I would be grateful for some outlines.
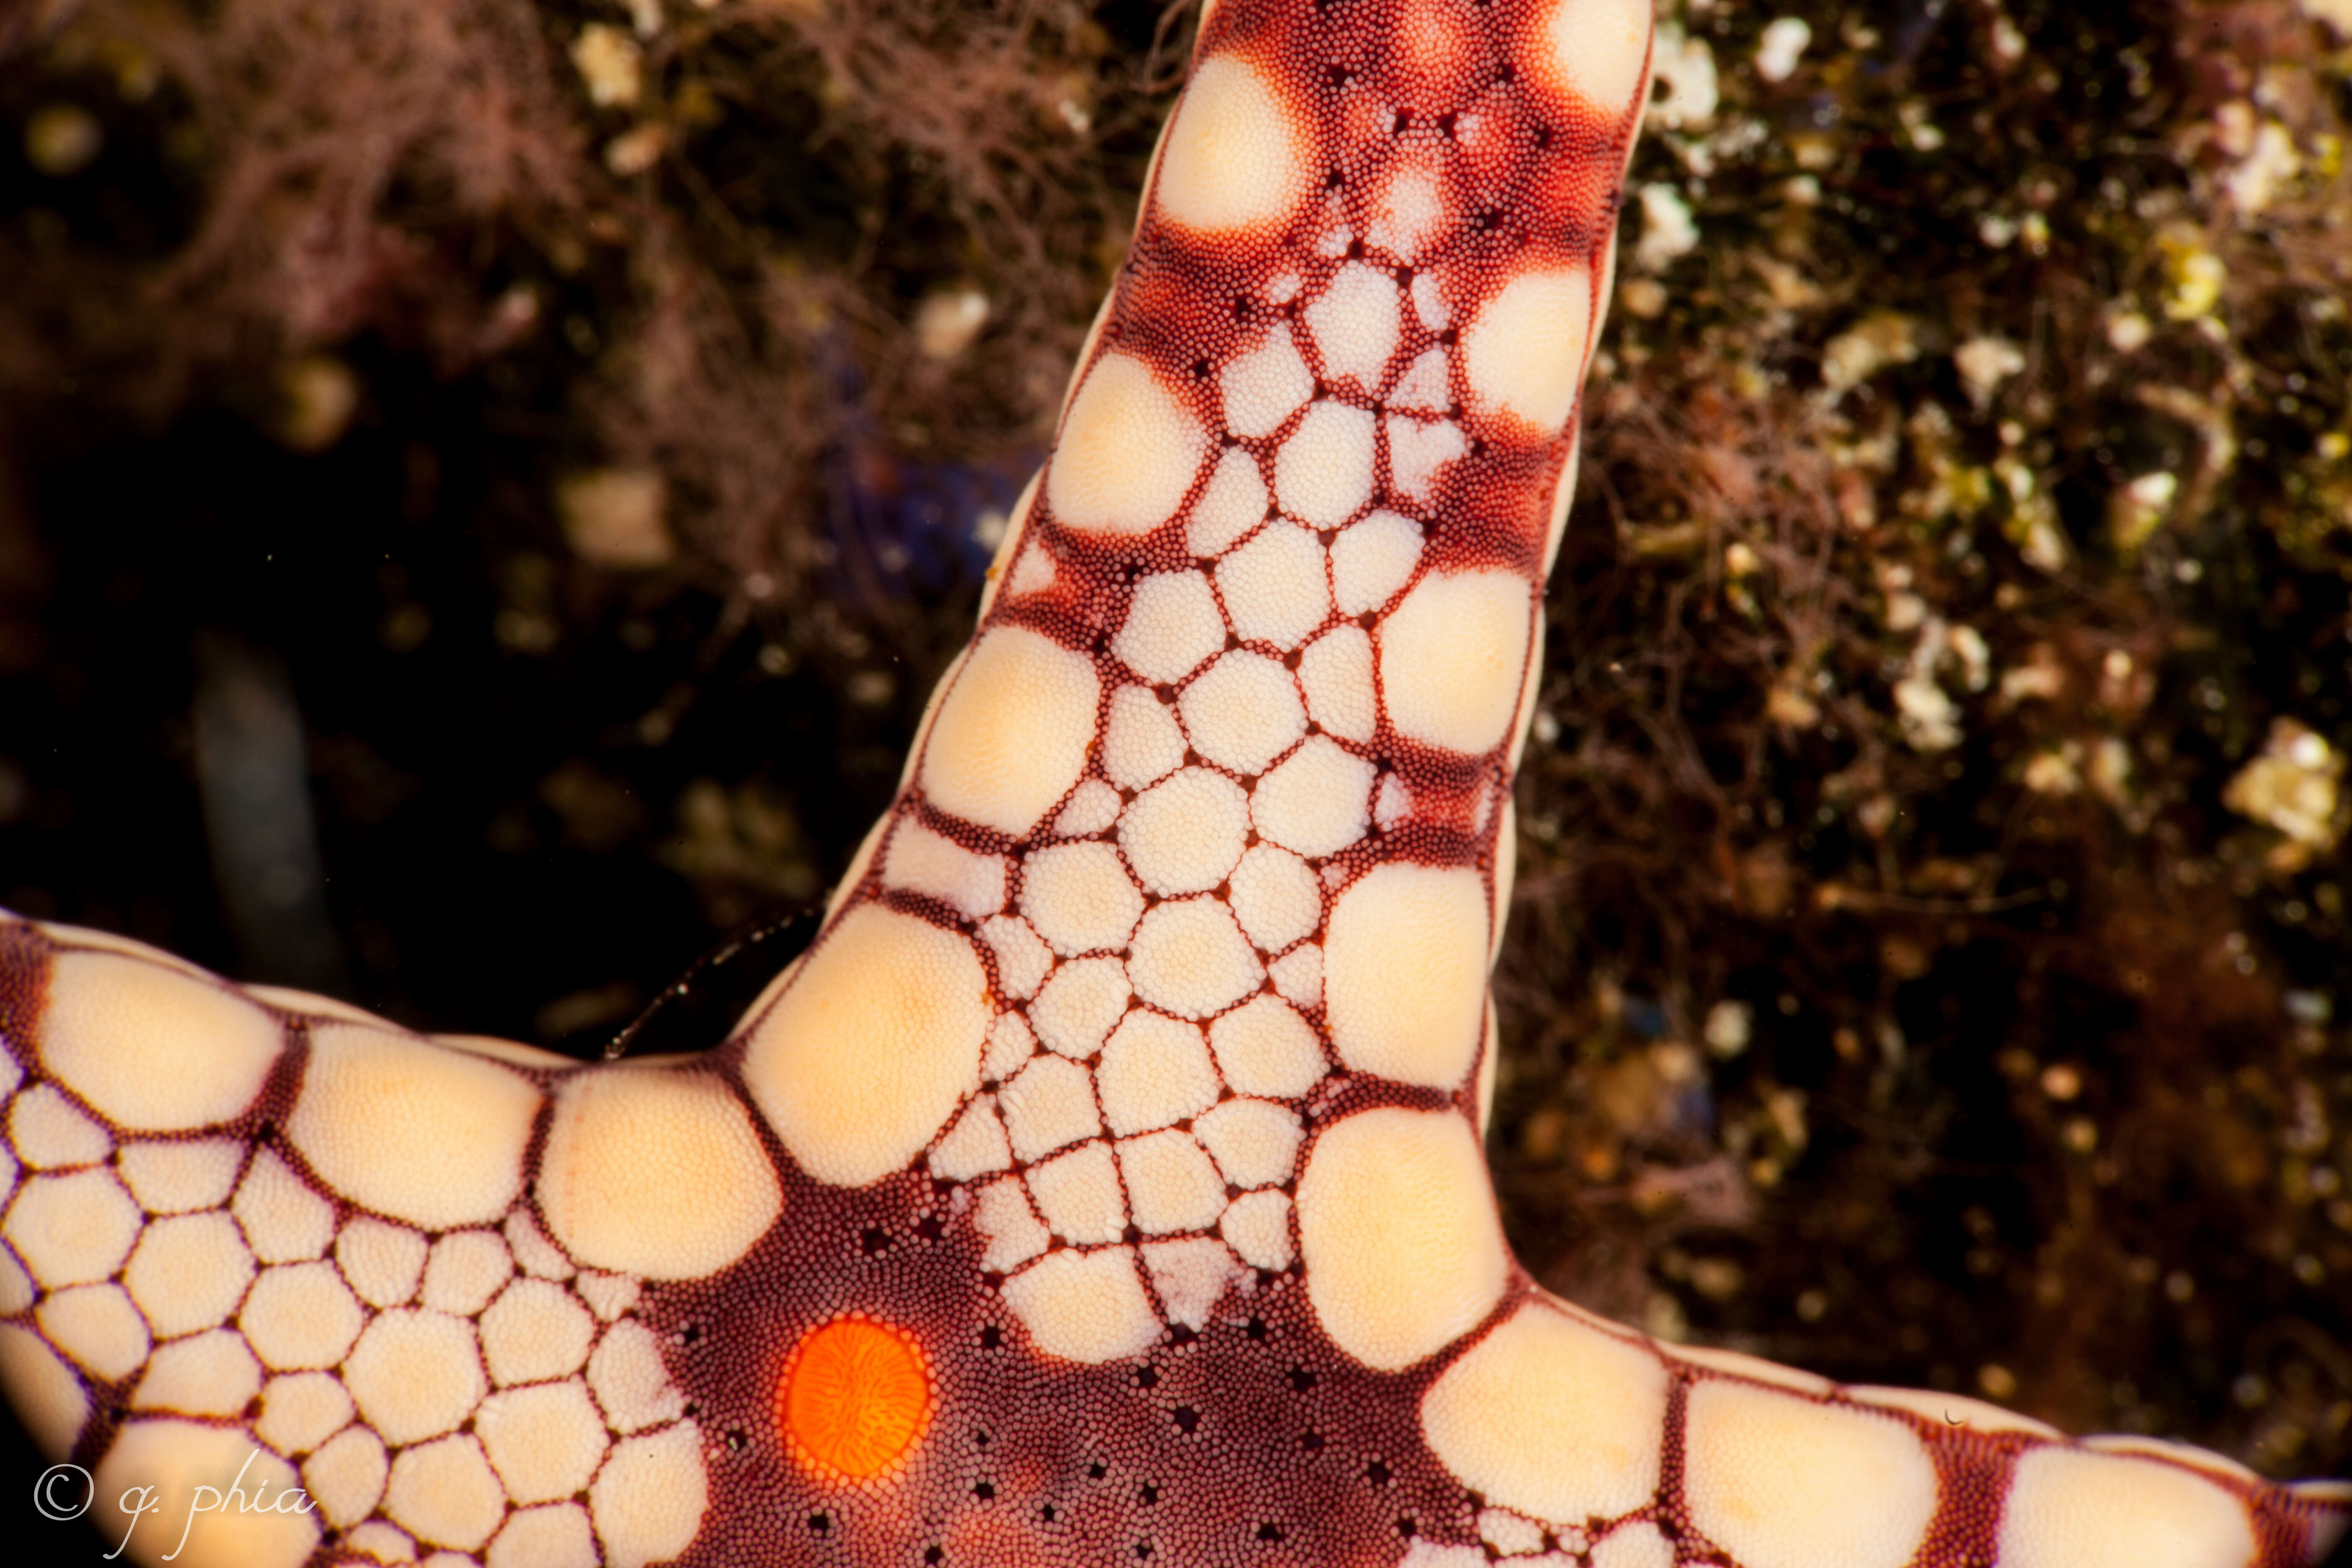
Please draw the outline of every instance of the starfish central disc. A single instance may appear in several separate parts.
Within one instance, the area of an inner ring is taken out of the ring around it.
[[[776,1400],[777,1417],[794,1452],[809,1466],[827,1475],[864,1480],[886,1471],[921,1439],[929,1423],[933,1402],[929,1360],[912,1335],[901,1328],[860,1318],[837,1319],[811,1331],[797,1344],[782,1374]]]

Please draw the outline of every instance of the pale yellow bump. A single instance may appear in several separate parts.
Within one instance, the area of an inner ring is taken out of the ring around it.
[[[575,1271],[572,1262],[543,1235],[528,1207],[519,1205],[505,1216],[499,1227],[516,1264],[522,1272],[536,1278],[562,1281],[570,1279]]]
[[[1534,592],[1527,578],[1507,569],[1490,569],[1456,574],[1430,574],[1418,583],[1380,628],[1380,679],[1391,722],[1410,738],[1462,753],[1477,754],[1491,751],[1509,731],[1528,661],[1534,618]]]
[[[1147,912],[1134,937],[1129,972],[1138,997],[1153,1006],[1183,1018],[1203,1018],[1243,998],[1262,983],[1265,972],[1225,904],[1213,898],[1202,897],[1161,903]]]
[[[1118,791],[1100,780],[1091,779],[1081,782],[1054,824],[1054,834],[1066,837],[1087,837],[1101,833],[1116,824],[1123,804]]]
[[[1038,1046],[1034,1035],[1024,1016],[1016,1011],[1003,1012],[992,1026],[982,1060],[983,1079],[996,1082],[1009,1077],[1035,1054]]]
[[[1041,1042],[1055,1052],[1076,1059],[1093,1057],[1110,1029],[1126,1012],[1131,992],[1128,968],[1117,959],[1106,956],[1083,959],[1065,963],[1041,991],[1030,1012],[1030,1020]]]
[[[80,1376],[37,1333],[15,1323],[0,1323],[0,1388],[37,1450],[51,1460],[61,1460],[71,1449],[89,1414],[89,1398]]]
[[[109,1135],[52,1085],[41,1083],[17,1096],[8,1107],[8,1140],[16,1158],[32,1169],[59,1169],[92,1165],[107,1158],[114,1147]]]
[[[929,1142],[963,1098],[978,1088],[980,1050],[990,1020],[985,974],[969,941],[908,915],[865,904],[844,915],[812,957],[796,982],[753,1028],[741,1069],[753,1100],[803,1170],[832,1186],[860,1187],[899,1170]]]
[[[349,1424],[354,1413],[353,1402],[339,1379],[325,1372],[306,1372],[270,1377],[261,1389],[261,1411],[254,1428],[256,1436],[270,1447],[289,1456],[308,1453]]]
[[[1244,1194],[1226,1207],[1219,1225],[1219,1233],[1245,1264],[1270,1271],[1287,1268],[1294,1257],[1290,1226],[1291,1203],[1287,1194],[1276,1189]]]
[[[1365,393],[1378,391],[1384,370],[1401,338],[1401,299],[1396,283],[1389,273],[1360,261],[1341,266],[1324,292],[1307,305],[1304,312],[1323,365],[1326,379],[1335,384],[1353,379]]]
[[[256,1275],[255,1262],[235,1221],[226,1212],[215,1211],[158,1219],[145,1228],[124,1269],[123,1283],[157,1336],[168,1338],[217,1326],[235,1310]]]
[[[992,1182],[982,1189],[974,1209],[974,1225],[987,1243],[981,1263],[983,1269],[1003,1273],[1046,1251],[1052,1236],[1033,1210],[1024,1184],[1016,1176]]]
[[[1648,0],[1562,0],[1540,28],[1541,49],[1535,59],[1538,71],[1605,114],[1622,113],[1631,105],[1648,64],[1652,10]]]
[[[226,1417],[240,1416],[261,1389],[262,1373],[246,1342],[232,1330],[215,1329],[182,1338],[157,1348],[133,1390],[131,1408],[169,1411],[185,1415]]]
[[[741,1101],[721,1079],[702,1072],[648,1068],[610,1068],[572,1077],[559,1088],[534,1191],[553,1237],[575,1261],[589,1267],[656,1279],[680,1279],[713,1273],[738,1261],[773,1226],[783,1206],[775,1170]]]
[[[1276,952],[1319,928],[1323,916],[1320,886],[1315,875],[1296,854],[1272,845],[1263,843],[1247,850],[1232,874],[1229,886],[1230,902],[1238,921],[1254,944],[1263,952]]]
[[[1046,470],[1045,492],[1056,521],[1074,530],[1129,537],[1143,534],[1169,520],[1183,499],[1209,447],[1202,426],[1141,359],[1110,351],[1096,361],[1072,403]]]
[[[1148,1236],[1206,1229],[1215,1225],[1225,1205],[1224,1184],[1207,1154],[1191,1136],[1173,1128],[1121,1142],[1118,1151],[1135,1223]]]
[[[1478,1047],[1487,948],[1487,897],[1478,872],[1467,868],[1437,868],[1391,861],[1376,867],[1339,895],[1328,921],[1325,976],[1329,1037],[1344,1064],[1406,1083],[1449,1089],[1458,1086],[1470,1071]]]
[[[1054,557],[1042,542],[1033,542],[1023,552],[1004,583],[1004,591],[1015,599],[1050,589],[1056,578],[1056,564]],[[993,584],[984,595],[980,614],[983,618],[993,597]]]
[[[1543,668],[1540,657],[1528,658],[1516,707],[1507,755],[1507,767],[1515,773],[1526,748],[1543,681]],[[1509,798],[1507,785],[1490,784],[1479,805],[1479,817],[1474,832],[1483,832],[1492,803],[1498,795],[1507,804]],[[1543,646],[1545,619],[1542,603],[1538,596],[1531,647],[1539,648]],[[1498,840],[1499,847],[1507,854],[1515,849],[1514,842],[1507,838]]]
[[[1437,479],[1446,466],[1467,452],[1467,440],[1458,426],[1449,420],[1424,421],[1403,416],[1391,416],[1385,420],[1384,430],[1388,441],[1391,492],[1423,505],[1433,500]]]
[[[1102,755],[1105,773],[1113,784],[1127,789],[1140,789],[1181,766],[1186,744],[1170,708],[1145,688],[1130,685],[1120,688],[1113,696],[1104,731]]]
[[[381,1519],[367,1521],[343,1534],[341,1544],[348,1552],[363,1559],[384,1564],[405,1564],[418,1562],[417,1546],[404,1531]],[[457,1568],[467,1568],[468,1560],[453,1553],[436,1553],[454,1560]],[[593,1568],[593,1556],[580,1568]],[[520,1564],[507,1563],[499,1568],[522,1568]]]
[[[1003,1088],[999,1099],[1013,1152],[1024,1163],[1099,1132],[1101,1127],[1088,1072],[1077,1063],[1058,1056],[1043,1056],[1034,1060]]]
[[[216,1139],[188,1142],[135,1141],[123,1146],[117,1163],[121,1175],[140,1205],[152,1215],[170,1215],[217,1207],[227,1201],[243,1161],[244,1145],[234,1140]]]
[[[987,572],[977,617],[985,620],[1000,591],[1008,592],[1016,596],[1030,590],[1019,581],[1024,574],[1036,569],[1031,563],[1042,558],[1045,576],[1049,582],[1054,568],[1051,554],[1034,541],[1022,554],[1021,564],[1008,575],[1006,568],[1027,540],[1029,525],[1043,476],[1042,468],[1033,471],[1006,517],[1004,527]]]
[[[31,1306],[37,1292],[33,1282],[13,1253],[0,1247],[0,1317],[14,1315]]]
[[[1081,1245],[1097,1245],[1119,1240],[1128,1219],[1118,1174],[1108,1144],[1097,1140],[1028,1170],[1029,1189],[1046,1225],[1064,1240]]]
[[[167,1417],[127,1421],[95,1470],[90,1523],[110,1542],[121,1542],[136,1529],[151,1563],[172,1552],[173,1568],[295,1568],[310,1558],[320,1534],[317,1512],[299,1511],[300,1499],[287,1496],[300,1484],[292,1467],[275,1454],[257,1450],[250,1436],[239,1426],[210,1426]],[[224,1497],[233,1485],[241,1487],[252,1506],[222,1508],[196,1492],[201,1485]],[[171,1541],[156,1541],[154,1526],[162,1521],[174,1521]],[[151,1511],[136,1517],[121,1508],[126,1500]]]
[[[2156,1458],[2230,1479],[2260,1484],[2263,1479],[2251,1468],[2223,1455],[2189,1444],[2141,1435],[2117,1434],[2090,1436],[2083,1439],[2080,1446],[2088,1451]]]
[[[421,1295],[423,1306],[461,1316],[471,1316],[480,1311],[513,1273],[512,1258],[502,1237],[488,1230],[465,1230],[436,1239],[429,1254]]]
[[[1433,1451],[1456,1479],[1491,1501],[1538,1518],[1563,1524],[1622,1515],[1648,1504],[1660,1485],[1669,1379],[1655,1355],[1628,1337],[1601,1331],[1536,1300],[1524,1304],[1437,1378],[1422,1400],[1422,1427]]]
[[[1123,945],[1141,913],[1144,900],[1116,850],[1107,843],[1082,841],[1052,846],[1028,856],[1024,873],[1020,907],[1038,934],[1065,955]]]
[[[1304,195],[1308,153],[1272,79],[1251,63],[1227,56],[1213,56],[1199,62],[1171,125],[1152,195],[1162,216],[1181,227],[1215,235],[1272,224],[1286,217]]]
[[[1265,484],[1255,458],[1244,448],[1234,447],[1223,453],[1193,508],[1187,523],[1186,548],[1196,558],[1215,558],[1265,519],[1269,502]]]
[[[587,1383],[609,1426],[625,1435],[674,1420],[683,1412],[684,1397],[670,1380],[653,1331],[634,1319],[615,1324],[604,1333],[587,1366]]]
[[[1324,954],[1321,945],[1307,942],[1268,963],[1267,973],[1279,995],[1297,1008],[1311,1009],[1323,1004]]]
[[[1402,588],[1419,563],[1424,537],[1421,524],[1392,510],[1376,510],[1340,532],[1331,546],[1330,558],[1334,598],[1343,615],[1357,616],[1381,609]]]
[[[1312,534],[1287,522],[1276,521],[1223,560],[1216,569],[1216,583],[1235,635],[1246,641],[1269,643],[1285,649],[1296,647],[1328,617],[1331,605],[1324,550]]]
[[[362,1300],[380,1309],[410,1301],[418,1288],[428,1254],[428,1239],[412,1228],[359,1215],[345,1226],[336,1239],[335,1258],[347,1282]]]
[[[637,1304],[644,1289],[642,1281],[633,1276],[583,1270],[572,1281],[573,1288],[600,1322],[612,1322],[633,1310]]]
[[[1377,705],[1373,674],[1374,654],[1370,637],[1360,626],[1345,624],[1324,634],[1304,650],[1297,673],[1308,711],[1316,722],[1334,736],[1360,743],[1370,742],[1376,729]]]
[[[1364,237],[1368,245],[1410,262],[1440,233],[1446,212],[1445,201],[1434,170],[1418,162],[1400,166],[1373,201]]]
[[[994,1097],[983,1094],[971,1104],[929,1156],[929,1166],[933,1175],[949,1181],[962,1181],[1011,1167],[1012,1156],[1005,1129],[996,1111]]]
[[[1645,1521],[1620,1526],[1591,1549],[1591,1568],[1675,1568],[1675,1559],[1673,1544],[1654,1523]]]
[[[47,1002],[37,1028],[41,1058],[49,1071],[115,1127],[131,1131],[183,1131],[229,1121],[247,1110],[278,1057],[285,1036],[277,1019],[232,992],[173,968],[108,953],[67,952],[53,960]]]
[[[1144,793],[1129,805],[1119,824],[1118,839],[1135,876],[1150,893],[1162,897],[1206,891],[1225,880],[1242,857],[1251,817],[1251,798],[1231,780],[1206,768],[1184,768]]]
[[[1418,1538],[1412,1542],[1399,1563],[1399,1568],[1486,1568],[1488,1560],[1483,1548],[1474,1544],[1440,1546],[1424,1538]],[[1544,1568],[1563,1568],[1556,1561]]]
[[[541,1098],[534,1083],[502,1066],[372,1027],[331,1023],[310,1030],[310,1058],[287,1129],[288,1138],[328,1184],[358,1206],[435,1230],[480,1222],[504,1213],[521,1190],[523,1154]]]
[[[1099,683],[1093,660],[1026,628],[999,626],[984,632],[953,678],[920,755],[920,777],[927,798],[940,810],[1016,837],[1025,836],[1078,780],[1095,731]]]
[[[1496,1012],[1491,991],[1486,1000],[1483,1042],[1474,1089],[1477,1132],[1482,1141],[1489,1135],[1492,1126],[1494,1100],[1498,1078],[1499,1039]]]
[[[1204,1110],[1216,1101],[1220,1087],[1199,1026],[1143,1009],[1129,1012],[1106,1042],[1095,1081],[1105,1121],[1114,1134],[1124,1136],[1168,1126]]]
[[[1290,1004],[1279,997],[1261,995],[1215,1019],[1210,1026],[1210,1038],[1226,1084],[1240,1094],[1287,1100],[1303,1096],[1328,1073],[1328,1067],[1314,1032]]]
[[[68,1288],[47,1296],[34,1315],[37,1324],[52,1343],[99,1379],[112,1381],[126,1377],[147,1359],[151,1345],[150,1328],[121,1287],[111,1283]]]
[[[1163,1325],[1145,1295],[1133,1250],[1120,1246],[1090,1252],[1067,1249],[1051,1253],[1005,1283],[1003,1295],[1043,1353],[1092,1365],[1139,1353],[1160,1338]]]
[[[578,1068],[577,1060],[543,1048],[495,1037],[466,1034],[442,1034],[419,1037],[444,1048],[530,1070],[547,1071],[565,1071]]]
[[[1856,1403],[1895,1409],[1957,1430],[1965,1429],[1981,1434],[2016,1433],[2053,1439],[2063,1436],[2057,1428],[2001,1406],[1969,1397],[1929,1391],[1875,1386],[1849,1386],[1838,1390],[1844,1397]]]
[[[563,1502],[520,1510],[511,1514],[491,1542],[485,1559],[485,1568],[597,1568],[599,1557],[587,1510],[577,1502]]]
[[[1583,268],[1523,271],[1484,305],[1460,341],[1464,375],[1474,405],[1483,412],[1516,420],[1528,434],[1548,437],[1559,432],[1573,407],[1582,376],[1591,325],[1591,278]]]
[[[1360,840],[1370,827],[1370,801],[1374,771],[1371,763],[1347,752],[1326,736],[1314,736],[1260,780],[1250,797],[1250,818],[1264,839],[1307,858],[1320,858],[1335,854]]]
[[[1237,1187],[1251,1188],[1286,1183],[1292,1175],[1304,1132],[1297,1111],[1262,1100],[1237,1098],[1223,1103],[1198,1119],[1193,1127],[1194,1134],[1213,1158],[1224,1182]]]
[[[697,1425],[689,1419],[654,1433],[629,1438],[615,1447],[590,1489],[589,1503],[607,1568],[640,1568],[677,1556],[694,1541],[709,1502],[709,1483]]]
[[[607,1439],[604,1423],[582,1379],[505,1390],[484,1400],[473,1427],[511,1500],[519,1504],[541,1503],[572,1496],[587,1486],[605,1451]]]
[[[261,1271],[246,1298],[236,1322],[266,1365],[279,1371],[316,1369],[335,1364],[349,1351],[365,1321],[362,1310],[333,1266],[320,1260],[271,1267]]]
[[[998,989],[1003,996],[1019,1000],[1032,996],[1052,968],[1052,953],[1025,920],[1013,916],[1000,916],[982,923],[978,932],[996,959]]]
[[[1663,1348],[1675,1359],[1717,1373],[1743,1378],[1803,1394],[1819,1395],[1835,1393],[1837,1385],[1825,1377],[1741,1352],[1714,1347],[1679,1344]]]
[[[1223,1243],[1205,1237],[1142,1243],[1139,1249],[1148,1273],[1169,1321],[1197,1330],[1204,1325],[1226,1286],[1241,1273],[1231,1252]]]
[[[1252,651],[1228,651],[1186,688],[1179,699],[1179,710],[1195,748],[1208,760],[1247,776],[1259,773],[1304,735],[1306,720],[1297,688],[1282,664]]]
[[[37,1283],[49,1289],[106,1279],[121,1266],[141,1229],[142,1215],[110,1170],[100,1168],[27,1178],[16,1192],[0,1232]]]
[[[206,984],[218,984],[215,975],[170,952],[112,932],[60,923],[38,922],[38,930],[68,950],[89,949],[140,960],[152,966],[161,967]],[[13,921],[23,923],[20,917],[10,917]]]
[[[332,1206],[309,1186],[273,1150],[264,1149],[254,1157],[230,1206],[257,1258],[265,1264],[313,1259],[323,1256],[333,1236],[335,1215]]]
[[[1507,794],[1504,795],[1495,851],[1495,869],[1489,946],[1487,961],[1490,973],[1497,962],[1514,895],[1517,861],[1515,799]]]
[[[1561,465],[1549,510],[1542,563],[1542,575],[1548,579],[1551,574],[1576,493],[1581,450],[1581,430],[1580,426],[1570,429],[1569,451]]]
[[[335,998],[289,987],[255,983],[239,987],[247,996],[267,1005],[310,1017],[357,1023],[387,1029],[398,1027],[387,1020],[350,1003]]]
[[[1360,1112],[1326,1128],[1310,1149],[1297,1193],[1298,1231],[1309,1300],[1322,1326],[1341,1350],[1378,1370],[1398,1371],[1434,1353],[1477,1324],[1499,1300],[1505,1281],[1505,1253],[1481,1152],[1467,1121],[1455,1113],[1381,1109]]]
[[[393,1462],[383,1502],[383,1512],[424,1542],[471,1552],[484,1544],[505,1518],[505,1497],[477,1438],[458,1434],[404,1450]]]
[[[820,930],[830,925],[853,892],[863,893],[868,885],[865,879],[870,870],[870,861],[892,819],[887,812],[871,827],[853,858],[851,870],[828,898],[820,924]],[[810,954],[805,951],[789,962],[764,985],[740,1016],[735,1030],[740,1033],[749,1023],[763,1016],[797,980]]]
[[[1000,911],[1004,903],[1008,868],[1003,856],[976,854],[909,818],[902,820],[890,838],[884,858],[883,885],[932,896],[975,921]]]
[[[1346,522],[1370,498],[1374,479],[1375,416],[1369,411],[1326,400],[1312,405],[1276,453],[1274,490],[1284,512],[1316,529],[1333,529]]]
[[[473,1325],[466,1321],[427,1310],[395,1309],[370,1321],[344,1365],[343,1377],[362,1418],[391,1444],[404,1446],[453,1430],[472,1415],[488,1390]]]
[[[1127,616],[1110,645],[1111,651],[1148,682],[1171,683],[1183,678],[1226,644],[1226,625],[1206,577],[1196,570],[1150,574],[1137,582]]]
[[[525,1279],[511,1283],[479,1318],[481,1350],[493,1381],[501,1386],[567,1376],[585,1364],[593,1333],[593,1317],[568,1289],[552,1281]]]
[[[1536,1521],[1504,1509],[1487,1508],[1482,1510],[1476,1518],[1476,1529],[1480,1540],[1502,1556],[1536,1554],[1543,1549],[1544,1528]]]
[[[1690,1387],[1685,1422],[1684,1493],[1696,1529],[1748,1568],[1805,1568],[1830,1562],[1846,1568],[1904,1568],[1917,1553],[1937,1508],[1936,1468],[1915,1428],[1904,1421],[1732,1382],[1704,1380]]]

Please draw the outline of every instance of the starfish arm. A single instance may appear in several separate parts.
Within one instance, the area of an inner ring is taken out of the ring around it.
[[[40,1444],[94,1470],[103,1531],[146,1561],[247,1564],[356,1559],[491,1563],[1353,1563],[1894,1568],[2280,1568],[2315,1561],[2352,1516],[2352,1489],[2270,1485],[2213,1456],[2133,1439],[2077,1441],[1957,1396],[1845,1387],[1738,1355],[1663,1345],[1543,1295],[1507,1254],[1479,1149],[1496,1056],[1487,981],[1510,891],[1510,788],[1538,676],[1542,589],[1574,486],[1576,411],[1613,262],[1619,198],[1649,74],[1645,0],[1225,0],[1204,16],[1193,75],[1156,156],[1129,260],[1079,360],[1053,454],[1015,511],[971,645],[939,687],[894,806],[869,837],[814,945],[707,1058],[587,1067],[505,1041],[423,1038],[331,1001],[222,983],[152,949],[66,928],[0,925],[0,1383]],[[237,1485],[310,1508],[196,1505]]]

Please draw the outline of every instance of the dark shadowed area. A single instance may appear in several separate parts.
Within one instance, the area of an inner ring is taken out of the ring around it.
[[[2276,1476],[2344,1474],[2352,1465],[2352,970],[2343,845],[2352,694],[2352,10],[2345,0],[1878,0],[1861,5],[1669,3],[1609,329],[1589,395],[1582,489],[1550,596],[1549,671],[1517,795],[1520,875],[1498,982],[1505,1057],[1492,1153],[1514,1245],[1554,1289],[1665,1336],[1734,1346],[1838,1376],[1980,1394],[2069,1427],[2179,1436]],[[1191,39],[1190,5],[808,0],[47,0],[0,11],[0,905],[152,941],[232,976],[326,989],[420,1028],[495,1033],[593,1055],[695,963],[818,900],[886,802],[929,685],[965,635],[1004,515],[1048,439],[1065,372],[1124,247],[1146,162]],[[706,1045],[807,933],[804,921],[744,943],[646,1022],[636,1049]],[[0,1530],[81,1562],[89,1543],[0,1503]]]

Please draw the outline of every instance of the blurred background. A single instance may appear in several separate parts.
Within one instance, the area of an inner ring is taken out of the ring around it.
[[[1514,1244],[1547,1284],[1660,1334],[1749,1350],[1853,1380],[1960,1389],[2075,1428],[2180,1436],[2276,1475],[2344,1473],[2352,1453],[2352,978],[2341,847],[2352,694],[2352,0],[1881,0],[1855,5],[1668,3],[1611,324],[1588,398],[1583,487],[1551,595],[1548,679],[1518,791],[1520,879],[1499,981],[1505,1058],[1493,1155]],[[492,1032],[592,1055],[696,961],[819,900],[891,791],[923,698],[966,631],[1006,510],[1043,451],[1069,360],[1123,250],[1145,162],[1192,37],[1191,5],[806,0],[41,0],[0,12],[0,905],[152,941],[233,976],[331,990],[417,1028]],[[713,967],[646,1030],[661,1049],[708,1045],[805,932],[792,926]]]

